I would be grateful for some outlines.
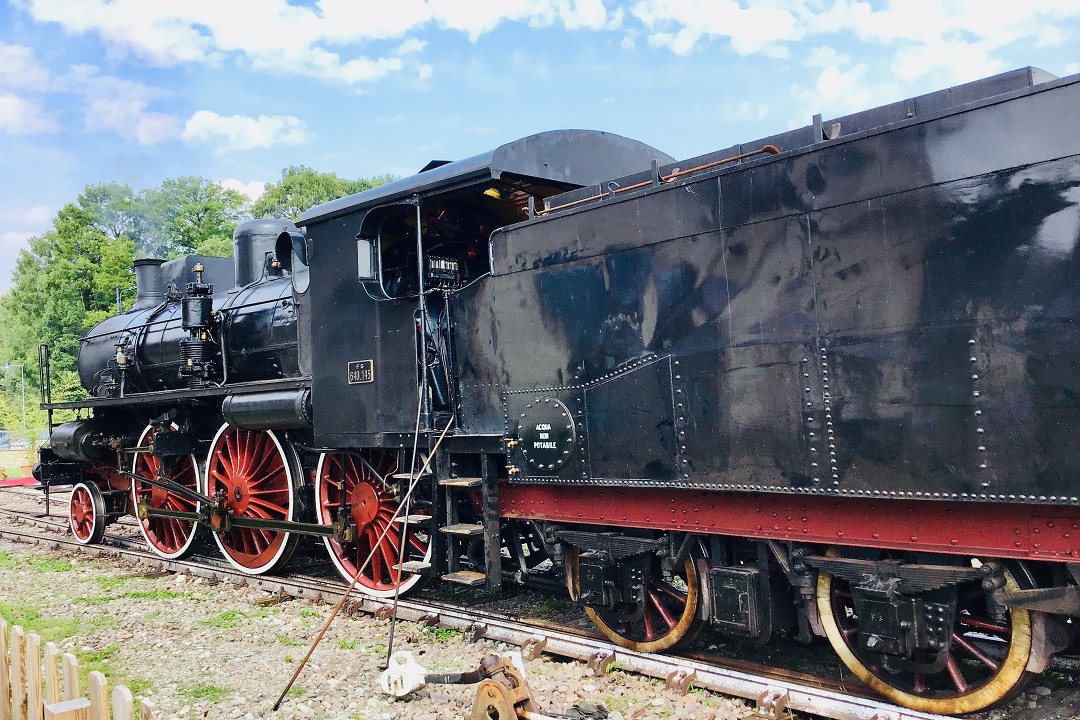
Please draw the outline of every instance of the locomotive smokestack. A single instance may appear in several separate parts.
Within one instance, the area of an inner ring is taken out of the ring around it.
[[[163,279],[159,268],[165,260],[153,258],[144,258],[134,260],[133,264],[136,277],[137,293],[136,299],[132,309],[145,309],[155,307],[163,301],[165,297]]]

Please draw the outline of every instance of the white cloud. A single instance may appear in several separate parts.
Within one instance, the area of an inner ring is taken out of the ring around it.
[[[35,233],[15,231],[2,231],[0,235],[0,292],[7,292],[11,285],[11,276],[16,264],[19,251],[28,248],[28,238],[41,233]]]
[[[296,145],[306,142],[314,137],[307,131],[305,122],[293,116],[271,116],[261,115],[257,118],[241,115],[223,116],[211,111],[200,110],[185,122],[181,137],[188,142],[222,143],[221,149],[227,151],[241,151],[259,147],[266,148],[279,144]]]
[[[1058,47],[1075,40],[1059,28],[1063,21],[1080,17],[1080,4],[1072,0],[1027,0],[1021,3],[979,3],[950,0],[886,0],[874,3],[863,0],[774,0],[766,4],[731,0],[637,0],[628,11],[648,29],[650,44],[686,56],[712,40],[726,41],[739,55],[762,54],[785,57],[792,43],[827,39],[831,43],[853,40],[865,46],[883,47],[895,56],[893,71],[908,81],[926,76],[947,84],[963,82],[1005,68],[997,54],[1007,46],[1022,43],[1037,47]],[[812,48],[802,63],[811,67],[844,66],[851,60],[826,45]]]
[[[101,74],[93,65],[76,65],[67,74],[58,78],[55,84],[59,90],[83,96],[84,127],[89,132],[111,132],[122,138],[134,140],[143,145],[152,145],[179,139],[181,123],[175,116],[149,109],[152,102],[168,97],[169,92],[148,86],[138,82]]]
[[[1069,64],[1065,66],[1064,71],[1065,75],[1070,75],[1080,73],[1080,62],[1075,62]]]
[[[255,202],[264,194],[266,185],[263,181],[253,181],[246,183],[236,179],[231,178],[218,183],[222,188],[233,190],[247,197],[250,202]]]
[[[49,72],[38,64],[30,48],[24,46],[12,45],[0,42],[0,87],[23,88],[39,88],[47,83],[49,79]]]
[[[951,40],[935,39],[924,44],[909,46],[896,51],[892,66],[893,72],[900,80],[911,81],[928,76],[936,77],[942,85],[957,84],[974,80],[1009,69],[1007,64],[993,56],[993,49],[986,43],[973,43],[960,39]]]
[[[813,88],[792,87],[789,94],[798,107],[796,113],[789,121],[789,128],[809,125],[814,114],[820,113],[827,119],[844,115],[880,104],[884,100],[894,100],[904,95],[896,82],[889,79],[878,80],[870,76],[868,64],[860,63],[848,69],[832,66],[822,69]]]
[[[397,0],[392,5],[356,2],[352,0],[318,0],[313,8],[289,4],[286,0],[230,0],[228,11],[223,13],[220,1],[201,0],[23,0],[28,12],[36,21],[57,23],[69,32],[99,35],[115,54],[132,56],[152,64],[166,66],[184,63],[219,63],[229,57],[243,57],[255,68],[282,73],[293,73],[352,84],[379,80],[405,68],[397,57],[378,57],[356,52],[365,43],[395,39],[430,25],[461,31],[474,40],[505,22],[520,22],[535,26],[548,26],[560,22],[569,29],[600,29],[617,26],[622,20],[622,11],[608,12],[604,0],[476,0],[466,3],[459,0]],[[391,54],[400,55],[423,52],[424,42],[408,37]],[[348,47],[354,54],[345,56],[334,49]]]
[[[804,64],[810,67],[828,67],[836,65],[843,65],[849,63],[851,59],[849,56],[840,53],[830,46],[820,46],[811,49],[804,62]]]
[[[39,104],[10,93],[0,93],[0,131],[15,135],[29,135],[55,133],[59,129],[57,123],[51,118],[47,116]]]
[[[0,248],[2,248],[4,257],[19,250],[28,247],[28,242],[29,238],[41,233],[35,233],[16,231],[5,231],[0,234]]]
[[[49,227],[57,209],[47,206],[33,206],[28,209],[9,212],[5,213],[5,217],[11,219],[15,227],[34,229],[34,234],[41,234]]]
[[[414,38],[410,38],[402,42],[395,51],[395,54],[400,56],[423,51],[427,44],[427,42]]]
[[[25,207],[13,205],[0,206],[0,215],[6,219],[6,225],[9,229],[0,232],[0,292],[6,292],[10,287],[10,277],[16,263],[19,251],[28,248],[28,240],[32,237],[43,235],[51,226],[51,221],[57,209],[45,206],[35,206]]]
[[[422,64],[417,71],[418,78],[421,80],[425,80],[429,79],[433,76],[434,72],[433,66],[429,64]]]
[[[799,34],[795,15],[789,10],[776,4],[757,4],[745,7],[735,0],[639,0],[629,11],[651,30],[650,44],[668,47],[677,54],[686,55],[693,51],[701,39],[716,36],[726,39],[738,54],[746,55],[762,52],[772,55],[781,55],[785,52],[780,42],[793,39]]]
[[[139,117],[134,127],[134,137],[141,145],[152,145],[175,140],[179,134],[180,123],[178,118],[168,114],[150,111],[143,114]]]

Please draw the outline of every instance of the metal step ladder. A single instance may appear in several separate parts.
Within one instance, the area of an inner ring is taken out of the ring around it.
[[[439,493],[442,506],[444,522],[440,528],[440,537],[445,553],[447,573],[441,576],[444,581],[472,587],[484,586],[486,592],[500,592],[502,584],[497,483],[497,467],[495,456],[486,454],[480,456],[481,473],[479,477],[456,477],[451,474],[453,467],[449,453],[441,453],[437,460]],[[481,494],[482,524],[461,521],[458,501],[472,502],[471,497],[478,490]],[[469,548],[482,539],[483,548],[483,572],[465,567],[462,557],[468,557]]]
[[[393,522],[403,528],[409,528],[408,533],[420,529],[431,532],[434,509],[432,502],[413,499],[409,516],[399,515],[394,518]],[[399,572],[431,577],[435,571],[433,563],[427,561],[411,560],[399,565],[395,564],[391,567]],[[412,482],[414,476],[407,472],[399,472],[389,476],[390,480],[408,487]],[[434,477],[430,471],[418,477],[418,482],[427,484],[433,481]]]

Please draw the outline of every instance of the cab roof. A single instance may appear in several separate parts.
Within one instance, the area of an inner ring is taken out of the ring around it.
[[[306,211],[296,222],[301,226],[324,222],[345,215],[418,196],[438,195],[500,180],[521,179],[532,180],[569,189],[592,184],[647,169],[655,159],[661,164],[674,162],[674,158],[646,144],[611,133],[583,130],[560,130],[539,133],[503,145],[493,150],[459,161],[430,163],[418,174],[392,181],[368,190],[321,204]]]

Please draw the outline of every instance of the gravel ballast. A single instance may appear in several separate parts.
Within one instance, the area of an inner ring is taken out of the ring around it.
[[[390,699],[378,689],[377,680],[384,666],[389,623],[364,614],[336,618],[277,713],[270,709],[333,608],[297,599],[284,600],[246,585],[216,584],[188,575],[155,573],[132,561],[91,559],[62,550],[48,550],[0,540],[0,616],[59,644],[62,651],[76,653],[83,668],[104,671],[111,685],[126,684],[137,698],[149,698],[157,705],[157,718],[307,718],[384,720],[470,717],[476,686],[427,686],[405,700]],[[578,662],[562,662],[543,656],[525,664],[534,699],[542,713],[564,713],[578,700],[604,704],[613,720],[656,718],[736,718],[752,716],[752,709],[742,702],[695,690],[684,697],[665,690],[663,682],[617,671],[603,675]],[[505,653],[517,649],[485,640],[469,643],[459,632],[401,621],[396,630],[395,650],[409,650],[429,672],[451,672],[475,669],[484,655]]]

